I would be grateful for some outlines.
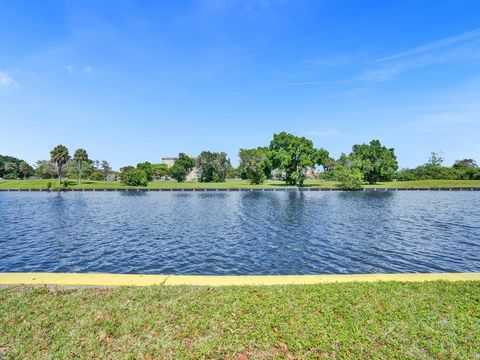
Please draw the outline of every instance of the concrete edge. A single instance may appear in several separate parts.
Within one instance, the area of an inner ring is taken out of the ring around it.
[[[156,285],[175,286],[179,285],[198,286],[234,286],[257,285],[288,285],[360,282],[375,282],[386,281],[415,282],[436,281],[440,280],[449,281],[480,281],[480,272],[472,272],[470,273],[418,273],[396,274],[359,274],[337,275],[309,275],[227,276],[173,275],[112,274],[98,273],[0,273],[0,285],[6,286],[25,285],[32,285],[88,287],[147,286]]]
[[[280,187],[260,188],[247,187],[217,188],[205,188],[201,187],[183,188],[124,188],[120,187],[116,188],[69,188],[58,191],[49,189],[9,188],[0,188],[0,192],[231,192],[282,192],[299,191],[303,192],[314,191],[352,191],[343,189],[336,187],[286,187],[278,186]],[[480,191],[480,186],[464,187],[403,187],[374,187],[362,188],[354,191],[379,192],[406,191]]]

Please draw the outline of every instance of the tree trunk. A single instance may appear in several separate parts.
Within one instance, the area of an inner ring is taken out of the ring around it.
[[[82,163],[80,160],[79,165],[79,170],[78,183],[80,183],[81,177],[82,167]]]
[[[61,180],[62,170],[62,166],[60,165],[58,165],[58,187],[60,187]]]

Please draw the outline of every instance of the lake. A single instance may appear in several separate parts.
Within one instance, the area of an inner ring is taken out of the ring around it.
[[[76,193],[0,192],[0,272],[97,272],[120,273],[229,275],[264,274],[316,274],[442,272],[459,272],[480,271],[480,192],[417,191],[413,192],[291,192],[174,192],[170,193],[116,192]]]

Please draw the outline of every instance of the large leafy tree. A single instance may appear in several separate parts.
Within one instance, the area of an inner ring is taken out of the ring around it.
[[[123,184],[130,186],[147,186],[148,182],[148,179],[146,174],[143,170],[129,166],[128,166],[121,169],[120,168],[121,172],[120,177]]]
[[[147,161],[148,162],[145,162],[137,164],[137,169],[144,171],[147,177],[148,182],[149,181],[151,181],[154,179],[155,171],[154,165]]]
[[[58,182],[58,186],[60,186],[60,184],[63,172],[63,167],[67,162],[70,158],[68,148],[63,145],[58,145],[50,152],[51,156],[51,161],[57,166]]]
[[[49,160],[39,160],[36,162],[35,169],[35,175],[40,178],[43,179],[50,179],[54,177],[56,173],[55,167],[53,163]]]
[[[197,166],[200,172],[199,182],[224,182],[228,171],[231,165],[226,153],[222,152],[216,152],[204,151],[200,153],[197,159]]]
[[[18,170],[20,175],[24,180],[28,177],[32,176],[34,174],[34,170],[32,166],[25,161],[22,160],[19,164],[18,166]]]
[[[18,167],[19,163],[23,160],[10,156],[8,156],[0,155],[0,178],[6,177],[9,178],[16,178],[18,174]]]
[[[270,144],[269,149],[270,158],[273,168],[278,170],[283,173],[286,183],[290,185],[297,185],[302,186],[305,179],[305,173],[308,168],[313,168],[318,165],[326,165],[329,159],[329,153],[324,149],[315,149],[312,141],[303,137],[299,137],[283,132],[274,135],[273,139]]]
[[[169,170],[170,176],[179,182],[183,182],[195,166],[195,160],[189,156],[183,153],[180,153],[178,159],[175,161],[173,166]]]
[[[368,144],[354,145],[353,150],[349,157],[349,161],[352,163],[352,167],[360,170],[364,178],[368,183],[373,184],[380,181],[391,181],[398,169],[398,163],[393,148],[388,148],[382,145],[379,140],[373,140]]]
[[[77,165],[78,175],[78,182],[80,182],[81,181],[82,169],[83,164],[89,160],[88,155],[86,150],[80,148],[75,151],[73,159]]]
[[[170,171],[168,165],[164,163],[158,163],[160,164],[155,164],[153,165],[155,172],[155,178],[158,179],[165,178],[169,176],[170,176]]]
[[[260,184],[264,182],[266,178],[271,177],[271,163],[269,157],[269,152],[268,148],[262,147],[254,149],[240,149],[239,154],[240,161],[239,168],[240,175],[243,179],[247,179],[253,184]]]
[[[4,168],[5,178],[8,179],[14,179],[18,178],[19,174],[19,163],[13,162],[7,162],[6,164],[5,162]]]
[[[107,179],[107,175],[111,173],[112,169],[110,165],[107,160],[102,160],[101,163],[101,168],[103,172],[103,179],[105,180]]]
[[[453,163],[453,168],[471,168],[475,169],[479,168],[478,164],[477,163],[474,159],[463,159],[461,160],[456,160],[454,164]]]

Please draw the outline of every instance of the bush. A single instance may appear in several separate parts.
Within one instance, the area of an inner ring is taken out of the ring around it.
[[[342,167],[335,170],[335,179],[340,182],[340,187],[345,190],[357,190],[362,188],[363,180],[363,175],[359,169],[354,169]]]
[[[95,170],[90,176],[89,179],[93,181],[103,181],[104,179],[104,174],[103,172],[99,170]]]
[[[16,172],[12,172],[10,173],[6,173],[4,177],[5,180],[13,180],[18,179],[18,176]]]
[[[148,182],[147,176],[145,172],[143,170],[135,169],[131,169],[122,174],[122,181],[125,185],[132,186],[147,186]]]
[[[60,185],[56,185],[50,184],[49,190],[50,189],[56,191],[64,191],[68,186],[68,181],[62,181],[61,180]],[[48,185],[50,182],[46,184]]]
[[[53,186],[53,182],[52,181],[48,181],[46,184],[46,188],[49,189],[51,189]]]
[[[336,175],[334,170],[329,170],[321,172],[318,176],[319,181],[320,180],[331,181],[336,181]]]
[[[395,177],[397,181],[413,181],[417,180],[417,177],[414,171],[416,170],[408,169],[402,169],[401,171],[397,173]]]

